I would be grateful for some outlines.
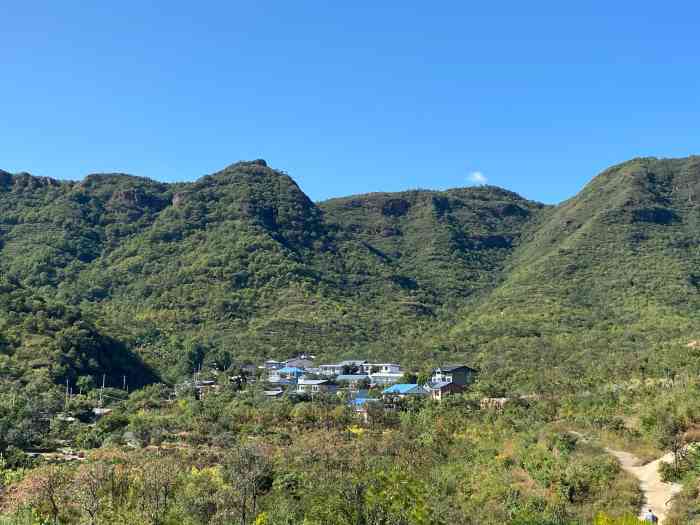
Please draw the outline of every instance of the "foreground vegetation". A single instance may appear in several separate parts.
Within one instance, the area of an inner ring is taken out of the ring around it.
[[[590,523],[600,511],[615,515],[634,512],[640,501],[637,487],[601,449],[577,440],[559,422],[559,402],[515,403],[501,412],[483,411],[470,396],[459,396],[441,404],[428,401],[407,402],[398,412],[372,408],[366,426],[359,423],[345,401],[336,396],[320,399],[266,400],[252,392],[221,391],[200,401],[188,396],[172,401],[163,388],[147,388],[121,403],[118,409],[92,426],[77,422],[58,424],[52,431],[86,450],[86,459],[67,464],[37,463],[12,448],[13,469],[6,470],[7,486],[3,506],[10,522],[21,523],[30,516],[60,523],[307,523],[311,524],[548,523]]]
[[[242,391],[232,384],[199,400],[184,391],[176,399],[165,386],[146,387],[116,404],[113,412],[94,422],[80,411],[79,399],[69,412],[76,420],[53,420],[35,449],[47,448],[59,441],[84,457],[66,462],[65,455],[30,457],[17,445],[3,442],[2,513],[6,523],[135,523],[404,524],[478,523],[555,524],[629,523],[642,503],[636,480],[629,477],[602,447],[624,445],[635,452],[652,458],[680,442],[683,452],[665,475],[685,486],[666,523],[677,525],[693,523],[700,510],[700,455],[683,446],[695,438],[700,420],[700,382],[686,378],[675,383],[634,383],[589,393],[535,401],[512,400],[501,410],[479,408],[480,389],[439,402],[427,400],[407,400],[396,410],[385,410],[379,401],[370,407],[366,423],[359,419],[342,396],[307,398],[267,399],[252,386]],[[7,417],[9,405],[3,398],[3,413]]]

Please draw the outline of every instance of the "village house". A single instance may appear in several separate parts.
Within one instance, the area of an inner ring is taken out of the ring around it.
[[[464,387],[459,385],[452,382],[441,382],[437,383],[429,383],[426,387],[429,392],[432,399],[437,401],[441,401],[445,397],[455,394],[460,393],[464,391]]]
[[[273,383],[291,382],[294,383],[300,377],[304,374],[304,370],[296,367],[283,367],[283,368],[271,370],[268,377],[268,382]]]
[[[448,365],[446,366],[438,367],[434,369],[431,378],[430,383],[436,384],[439,383],[452,383],[464,387],[470,385],[474,380],[477,371],[465,365]]]
[[[274,370],[282,368],[285,366],[285,363],[280,361],[272,360],[266,360],[263,367],[267,370]]]
[[[361,366],[367,362],[364,360],[347,360],[334,364],[319,365],[320,374],[328,377],[337,376],[343,374],[348,374],[359,373],[361,370]]]
[[[297,383],[296,392],[302,394],[330,393],[336,391],[337,386],[331,383],[327,380],[319,379],[312,379],[300,378]]]
[[[403,379],[404,375],[403,373],[383,373],[378,373],[370,374],[370,378],[371,384],[376,385],[389,385],[397,383]]]
[[[372,398],[364,397],[358,397],[350,401],[350,405],[353,411],[365,424],[369,422],[369,414],[370,406],[373,405],[380,407],[377,403],[381,403],[381,400]]]
[[[395,384],[383,390],[382,395],[385,400],[391,400],[402,399],[414,396],[426,396],[430,392],[424,387],[417,384]]]
[[[281,388],[277,388],[279,389],[271,390],[266,390],[263,392],[266,397],[271,398],[279,398],[283,396],[284,392]]]
[[[208,395],[219,390],[219,385],[213,380],[198,380],[194,382],[195,395],[197,399],[204,399]]]
[[[313,370],[317,374],[329,377],[333,377],[341,375],[368,375],[374,384],[390,384],[395,382],[403,376],[402,370],[400,365],[395,363],[371,363],[366,360],[345,360],[335,364],[322,364],[318,368]]]
[[[402,370],[400,365],[395,363],[370,363],[364,362],[360,367],[361,372],[367,374],[401,374]]]
[[[289,359],[285,361],[285,367],[291,367],[298,368],[306,370],[312,367],[314,363],[312,359],[307,358],[303,357],[299,357],[295,358]]]

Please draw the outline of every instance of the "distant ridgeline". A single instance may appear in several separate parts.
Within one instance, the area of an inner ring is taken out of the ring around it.
[[[604,171],[573,198],[555,207],[545,206],[499,188],[487,186],[438,191],[421,190],[361,195],[313,203],[287,174],[269,168],[264,161],[240,162],[193,182],[168,184],[122,174],[94,174],[76,182],[0,172],[0,381],[27,381],[40,376],[59,385],[85,375],[127,376],[134,386],[158,379],[174,381],[202,366],[228,367],[269,357],[310,353],[329,359],[358,356],[374,360],[397,360],[417,370],[437,362],[462,361],[481,368],[481,380],[533,391],[613,377],[672,375],[681,371],[698,371],[699,348],[688,343],[700,338],[697,321],[700,269],[700,157],[670,160],[636,159]]]

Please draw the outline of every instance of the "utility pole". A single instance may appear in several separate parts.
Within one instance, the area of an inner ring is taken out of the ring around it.
[[[66,379],[66,389],[65,394],[64,411],[67,411],[69,400],[69,381],[70,380]]]
[[[102,387],[101,385],[99,400],[99,407],[102,408],[103,406],[103,392],[105,387],[106,375],[107,374],[103,374]]]

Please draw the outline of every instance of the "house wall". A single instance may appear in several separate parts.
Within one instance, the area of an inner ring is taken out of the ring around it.
[[[466,367],[462,368],[459,368],[447,373],[445,372],[433,374],[432,379],[433,382],[452,382],[457,385],[464,386],[471,384],[474,379],[473,372]]]

